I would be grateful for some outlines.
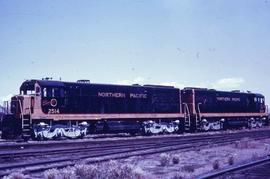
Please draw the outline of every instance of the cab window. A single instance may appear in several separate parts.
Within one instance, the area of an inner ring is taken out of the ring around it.
[[[28,95],[35,94],[35,91],[33,90],[21,90],[20,94],[23,95]]]
[[[42,96],[45,97],[53,97],[51,98],[60,97],[62,95],[63,91],[62,89],[55,87],[44,87],[42,91]]]
[[[42,95],[43,97],[47,97],[47,88],[43,88]]]
[[[60,97],[60,89],[58,88],[53,88],[51,89],[52,93],[51,92],[52,97]]]
[[[57,92],[58,91],[54,88],[52,88],[52,94],[51,92],[53,98],[54,97],[55,97]]]

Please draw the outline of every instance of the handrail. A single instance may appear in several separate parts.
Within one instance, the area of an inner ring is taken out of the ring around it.
[[[184,104],[186,109],[187,109],[188,115],[189,117],[190,115],[190,113],[187,103],[182,103]]]
[[[12,101],[16,101],[19,102],[19,105],[21,113],[20,116],[23,117],[23,109],[22,105],[21,100],[18,99],[18,96],[16,96],[16,100],[12,100]]]
[[[21,100],[18,99],[18,96],[16,96],[16,100],[12,100],[15,101],[17,101],[19,103],[20,111],[20,115],[22,122],[22,129],[23,127],[23,120],[24,116],[23,113],[23,109],[22,105]]]
[[[32,123],[31,114],[31,102],[29,102],[29,107],[27,108],[25,108],[25,110],[23,110],[23,106],[22,101],[18,99],[18,96],[16,96],[16,98],[19,103],[20,110],[21,112],[20,116],[22,121],[22,129],[24,126],[24,115],[27,115],[28,114],[27,111],[28,110],[30,118],[29,117],[30,123],[31,124]]]
[[[190,119],[190,113],[187,103],[183,103],[185,107],[187,112],[188,112],[188,119],[189,127],[191,122]]]
[[[201,116],[200,105],[203,103],[198,103],[198,108],[197,106],[198,109],[198,113],[199,119],[201,122]]]
[[[23,113],[23,109],[22,105],[21,100],[18,99],[18,97],[16,97],[19,103],[21,114],[20,114],[22,122],[22,129],[23,127],[23,120],[24,116]]]

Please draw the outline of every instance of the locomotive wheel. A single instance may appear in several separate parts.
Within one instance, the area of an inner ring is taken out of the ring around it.
[[[103,132],[106,133],[110,132],[109,131],[109,124],[108,126],[107,122],[104,122],[103,128]]]
[[[257,121],[257,127],[260,128],[263,126],[263,121],[260,117],[259,121]]]
[[[220,130],[223,130],[224,128],[224,123],[222,122],[220,122]]]
[[[92,134],[96,133],[96,125],[97,125],[95,121],[94,123],[90,123],[89,127],[88,128],[88,134]]]
[[[211,126],[210,125],[208,122],[203,122],[202,126],[202,130],[205,131],[209,131]]]
[[[251,129],[256,127],[257,126],[257,122],[252,118],[248,121],[248,128]]]

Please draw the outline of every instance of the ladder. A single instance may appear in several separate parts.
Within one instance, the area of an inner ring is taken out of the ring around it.
[[[202,105],[202,103],[198,103],[197,106],[198,112],[196,116],[196,130],[201,130],[201,122],[202,118],[201,120],[201,114],[200,105]]]
[[[24,140],[28,140],[31,136],[31,126],[32,122],[31,117],[31,106],[29,103],[29,107],[24,109],[23,111],[23,106],[21,100],[18,100],[19,102],[20,107],[21,111],[21,118],[22,124],[21,122],[22,126],[21,125],[22,129],[22,137]]]
[[[187,103],[183,103],[184,105],[184,109],[185,119],[184,130],[186,131],[190,131],[191,127],[191,118],[189,109]]]
[[[28,115],[22,115],[22,137],[23,139],[28,140],[31,136],[31,116],[30,114]]]

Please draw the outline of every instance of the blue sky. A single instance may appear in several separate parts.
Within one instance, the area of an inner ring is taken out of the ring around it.
[[[262,93],[268,98],[270,98],[269,81],[270,73],[270,0],[137,0],[116,0],[112,1],[100,0],[59,0],[55,1],[15,0],[0,0],[0,51],[1,81],[0,96],[2,100],[10,94],[16,94],[22,81],[33,78],[40,79],[47,76],[68,81],[75,81],[79,79],[88,79],[96,83],[112,83],[129,84],[133,83],[150,84],[168,84],[180,87],[187,86],[197,86],[227,90],[239,89]],[[270,99],[267,99],[269,105]]]

